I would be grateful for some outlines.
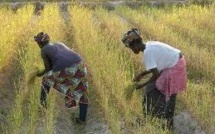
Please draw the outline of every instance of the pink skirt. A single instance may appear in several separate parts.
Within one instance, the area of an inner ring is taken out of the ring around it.
[[[178,62],[174,67],[163,70],[160,76],[156,81],[156,86],[159,91],[163,94],[166,95],[166,101],[168,101],[170,96],[186,89],[186,62],[184,57],[181,57]]]

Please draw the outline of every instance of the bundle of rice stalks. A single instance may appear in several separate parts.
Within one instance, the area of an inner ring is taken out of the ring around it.
[[[29,74],[28,79],[28,84],[31,85],[35,82],[38,72],[38,70],[35,71]]]
[[[135,90],[136,90],[135,87],[135,83],[131,83],[125,88],[125,92],[124,90],[126,100],[131,100],[132,97]]]

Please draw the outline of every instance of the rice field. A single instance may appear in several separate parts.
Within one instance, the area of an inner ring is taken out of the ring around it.
[[[214,84],[215,74],[213,70],[215,67],[215,46],[214,21],[215,5],[206,6],[194,5],[176,7],[155,8],[144,6],[134,9],[124,6],[119,7],[112,11],[108,11],[101,7],[93,9],[74,4],[64,4],[60,10],[59,3],[47,3],[39,16],[33,14],[34,8],[33,4],[29,3],[16,10],[16,14],[5,6],[0,7],[0,18],[1,24],[0,39],[0,74],[9,71],[10,73],[11,84],[13,89],[7,89],[13,91],[14,97],[7,99],[13,103],[8,109],[0,111],[0,116],[3,121],[0,128],[0,133],[8,134],[21,133],[31,134],[40,133],[51,134],[59,132],[56,122],[62,122],[64,127],[69,124],[65,121],[73,122],[71,119],[59,121],[59,117],[64,115],[66,111],[62,111],[64,104],[60,94],[52,90],[48,98],[48,107],[45,111],[39,104],[40,86],[41,79],[34,77],[37,71],[43,69],[43,64],[40,55],[40,49],[33,40],[33,36],[42,30],[50,35],[52,42],[59,41],[64,43],[82,55],[88,67],[90,84],[90,105],[97,105],[102,115],[97,115],[99,119],[104,119],[108,127],[108,133],[118,134],[125,133],[131,133],[140,134],[144,133],[157,134],[170,134],[168,130],[162,129],[161,120],[151,119],[142,115],[142,93],[144,90],[135,90],[132,80],[135,73],[144,69],[141,54],[135,55],[122,45],[121,40],[123,33],[132,27],[140,28],[144,41],[153,40],[157,40],[165,42],[181,50],[185,56],[187,63],[188,82],[187,91],[178,95],[178,104],[176,110],[176,115],[185,109],[188,110],[204,131],[209,134],[213,134],[215,130],[215,110],[214,99],[215,91]],[[75,133],[87,133],[91,132],[100,133],[100,130],[85,130],[80,126],[73,125],[63,133],[70,133],[72,129],[78,129]],[[135,119],[141,119],[143,124],[137,124]],[[7,87],[0,87],[0,91],[5,89]],[[89,126],[93,124],[86,124]]]

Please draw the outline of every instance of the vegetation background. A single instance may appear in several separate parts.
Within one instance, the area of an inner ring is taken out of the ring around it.
[[[185,56],[187,63],[188,80],[187,91],[178,95],[176,114],[178,117],[175,123],[175,133],[204,133],[213,134],[215,130],[215,109],[214,100],[215,91],[214,84],[215,74],[214,70],[215,66],[215,24],[215,5],[212,0],[191,0],[179,5],[169,5],[167,0],[157,1],[160,4],[155,6],[140,5],[135,7],[128,4],[120,6],[117,1],[110,5],[96,6],[79,4],[80,1],[73,1],[73,3],[59,2],[41,3],[41,8],[35,8],[36,4],[32,2],[21,4],[15,8],[13,4],[2,2],[0,8],[0,38],[0,86],[0,133],[10,134],[19,133],[33,134],[38,133],[45,133],[49,134],[58,133],[115,133],[136,134],[148,133],[152,134],[161,133],[165,134],[172,133],[162,127],[163,120],[151,119],[142,115],[142,108],[141,100],[143,90],[134,90],[134,85],[131,80],[137,72],[144,69],[141,55],[135,55],[123,46],[121,42],[121,38],[124,32],[132,27],[136,27],[140,29],[144,40],[157,40],[165,42],[181,50]],[[39,103],[40,85],[41,79],[34,77],[37,71],[43,69],[43,65],[40,55],[40,50],[33,40],[33,36],[42,30],[49,33],[52,41],[61,41],[82,55],[88,67],[89,73],[90,89],[89,87],[90,103],[88,121],[86,125],[82,126],[73,123],[72,118],[77,114],[77,108],[67,110],[64,106],[64,96],[52,89],[48,99],[48,109],[43,109]],[[189,117],[196,121],[190,123],[188,118],[179,122],[184,116],[188,116],[184,111],[189,114]]]

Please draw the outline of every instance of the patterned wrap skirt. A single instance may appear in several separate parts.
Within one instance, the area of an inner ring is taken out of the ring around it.
[[[74,64],[68,67],[63,70],[55,72],[51,71],[47,72],[44,76],[42,82],[43,85],[48,85],[61,93],[65,95],[65,105],[68,109],[69,108],[76,106],[80,103],[84,104],[88,104],[87,90],[88,88],[87,74],[87,70],[85,65],[81,60],[81,62]]]

